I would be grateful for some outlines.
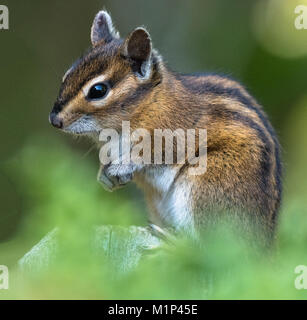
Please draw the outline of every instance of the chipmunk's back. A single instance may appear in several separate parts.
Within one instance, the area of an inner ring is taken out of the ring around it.
[[[201,177],[194,178],[201,191],[196,206],[201,211],[216,213],[218,209],[234,211],[238,210],[249,216],[258,216],[260,224],[264,224],[270,233],[274,230],[278,210],[280,206],[282,190],[281,176],[282,170],[280,155],[280,146],[275,132],[262,108],[250,94],[237,82],[226,77],[212,74],[201,74],[187,75],[175,74],[176,78],[192,96],[191,100],[186,99],[184,106],[193,115],[195,120],[194,124],[196,128],[207,128],[207,148],[208,156],[207,172]],[[194,99],[203,103],[196,104]],[[206,202],[207,209],[202,205]]]

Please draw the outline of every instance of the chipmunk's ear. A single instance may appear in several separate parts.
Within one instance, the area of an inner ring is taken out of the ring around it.
[[[129,35],[124,44],[124,55],[131,61],[132,69],[138,76],[144,79],[149,77],[151,72],[151,62],[152,44],[150,36],[148,32],[144,28],[137,28]]]
[[[118,31],[116,31],[113,25],[111,17],[106,11],[102,11],[98,12],[94,19],[91,29],[91,41],[93,46],[95,46],[99,43],[106,43],[111,42],[114,38],[118,39],[120,37]]]

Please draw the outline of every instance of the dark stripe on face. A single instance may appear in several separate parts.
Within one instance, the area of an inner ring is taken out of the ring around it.
[[[61,103],[60,105],[57,101],[54,105],[53,110],[52,108],[52,113],[58,114],[62,109]]]
[[[59,101],[62,105],[63,106],[65,105],[77,95],[86,83],[96,77],[103,73],[106,69],[107,66],[102,63],[98,66],[100,67],[91,72],[87,72],[84,65],[79,66],[79,67],[70,74],[61,86],[59,96]],[[68,81],[74,83],[74,84],[68,92],[64,91],[67,90]],[[82,76],[82,80],[80,82],[80,75]]]
[[[151,78],[144,83],[139,85],[134,91],[123,99],[115,102],[121,109],[124,109],[128,107],[128,106],[135,105],[141,102],[150,93],[152,89],[160,84],[162,80],[162,75],[158,72],[156,64],[153,64],[153,74]]]
[[[145,99],[147,95],[154,87],[153,83],[149,82],[148,82],[137,87],[132,93],[127,96],[122,100],[117,101],[119,102],[114,102],[122,109],[124,109],[132,105],[135,105],[139,103],[144,99]]]
[[[79,93],[83,86],[89,81],[105,72],[110,66],[114,57],[115,57],[120,41],[118,40],[106,45],[92,49],[86,54],[74,63],[72,71],[68,75],[65,80],[61,85],[59,95],[56,104],[62,108]]]
[[[114,72],[111,76],[110,79],[106,79],[106,83],[107,81],[108,83],[110,87],[110,88],[114,88],[122,81],[125,76],[125,73],[122,71],[116,71],[118,72]]]

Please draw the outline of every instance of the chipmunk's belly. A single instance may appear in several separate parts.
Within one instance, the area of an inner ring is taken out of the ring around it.
[[[171,227],[177,230],[193,231],[194,227],[191,198],[191,188],[188,181],[183,181],[178,174],[180,167],[163,166],[165,167],[156,167],[147,169],[144,174],[143,181],[143,187],[150,212],[150,218],[152,222],[162,227]]]

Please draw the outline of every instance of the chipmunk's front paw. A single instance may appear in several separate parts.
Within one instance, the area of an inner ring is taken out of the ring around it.
[[[125,169],[126,168],[122,168],[122,165],[118,165],[110,164],[111,165],[101,166],[97,177],[98,182],[100,182],[104,188],[106,190],[111,192],[122,187],[132,180],[133,176],[133,174],[129,168]]]

